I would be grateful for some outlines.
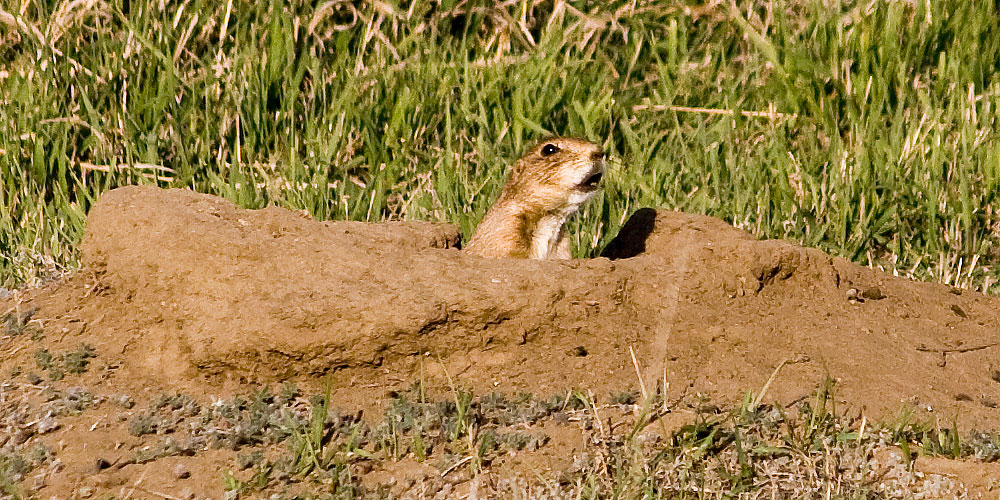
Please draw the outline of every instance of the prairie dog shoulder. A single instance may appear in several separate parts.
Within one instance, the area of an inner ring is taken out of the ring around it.
[[[475,230],[465,251],[487,257],[499,257],[545,259],[553,258],[566,259],[570,257],[569,241],[566,237],[565,226],[566,220],[579,210],[580,206],[596,194],[604,172],[604,154],[600,146],[585,140],[567,137],[553,137],[541,141],[524,153],[514,166],[501,194]]]

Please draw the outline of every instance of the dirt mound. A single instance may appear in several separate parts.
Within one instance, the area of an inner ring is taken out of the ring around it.
[[[600,391],[640,385],[629,349],[633,350],[647,390],[663,385],[671,402],[693,402],[698,392],[725,399],[746,390],[759,390],[778,369],[766,399],[787,403],[810,393],[827,375],[838,379],[838,396],[878,417],[908,404],[968,423],[998,425],[1000,348],[996,347],[1000,302],[982,295],[893,277],[783,241],[761,241],[717,219],[668,211],[639,210],[599,259],[566,261],[492,260],[457,251],[458,233],[452,226],[426,223],[318,222],[285,209],[243,210],[217,198],[182,190],[129,187],[106,193],[90,213],[83,249],[86,271],[58,288],[33,294],[26,305],[68,344],[87,342],[118,365],[113,377],[142,387],[165,386],[207,391],[229,383],[314,380],[328,374],[341,404],[351,404],[420,379],[446,386],[448,377],[479,390],[547,392],[576,386]]]

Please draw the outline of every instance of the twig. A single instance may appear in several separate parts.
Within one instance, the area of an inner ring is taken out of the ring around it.
[[[713,489],[696,485],[690,486],[667,486],[663,489],[670,491],[681,492],[685,492],[717,494],[723,493],[723,490]]]
[[[629,346],[630,355],[633,363],[638,380],[642,396],[644,402],[648,400],[648,395],[638,363],[632,346]]]
[[[469,455],[451,466],[441,473],[441,477],[444,477],[451,472],[459,467],[472,460],[474,456]]]
[[[961,348],[930,348],[922,344],[915,348],[916,350],[922,352],[932,352],[944,354],[953,353],[963,353],[976,351],[994,347],[1000,345],[1000,342],[995,342],[993,343]]]
[[[572,390],[567,390],[567,395],[564,401],[563,405],[560,409],[560,412],[565,411],[569,403],[572,396]]]
[[[794,359],[783,359],[774,370],[760,392],[754,400],[752,404],[752,409],[755,410],[759,407],[760,403],[766,394],[770,386],[775,379],[781,369],[787,364],[792,364],[804,362],[808,362],[809,358],[805,356],[800,356]]]
[[[664,111],[687,112],[731,116],[736,112],[732,110],[681,106],[663,105],[639,104],[632,107],[632,111],[641,111],[645,110],[654,111]],[[777,119],[797,118],[799,114],[794,114],[784,113],[770,110],[768,111],[740,111],[740,114],[745,117]]]
[[[755,411],[759,406],[761,401],[766,394],[771,384],[774,380],[781,369],[789,360],[784,358],[777,366],[773,371],[769,378],[763,387],[760,392],[754,400],[751,409]]]
[[[662,413],[669,413],[670,409],[667,403],[667,393],[669,389],[669,382],[667,378],[667,370],[666,363],[664,363],[663,370],[663,386],[662,393],[663,397],[662,406]]]
[[[599,429],[601,433],[602,438],[606,440],[608,439],[608,434],[598,413],[596,405],[594,401],[594,396],[592,391],[588,390],[589,401],[596,421]]]

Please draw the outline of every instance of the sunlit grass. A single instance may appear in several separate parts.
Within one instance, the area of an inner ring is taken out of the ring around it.
[[[982,289],[997,283],[1000,162],[997,148],[1000,42],[994,5],[968,2],[739,2],[736,7],[678,2],[418,2],[411,5],[386,2],[157,2],[18,0],[0,7],[0,286],[19,286],[76,266],[86,212],[100,193],[119,185],[143,182],[218,194],[251,209],[270,204],[311,211],[316,217],[375,221],[390,218],[441,220],[458,224],[467,237],[503,184],[508,164],[532,141],[548,133],[586,136],[602,143],[618,158],[601,195],[573,222],[575,255],[594,256],[636,207],[659,206],[719,216],[761,237],[793,239],[847,258],[928,280]]]

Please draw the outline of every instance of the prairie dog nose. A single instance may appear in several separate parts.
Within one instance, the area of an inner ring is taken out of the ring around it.
[[[599,161],[604,159],[605,157],[605,153],[601,150],[600,150],[593,152],[591,155],[591,159],[594,161]]]

